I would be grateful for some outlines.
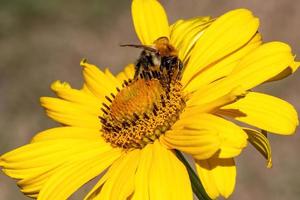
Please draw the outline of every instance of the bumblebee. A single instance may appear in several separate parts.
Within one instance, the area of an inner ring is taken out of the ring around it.
[[[140,45],[134,45],[130,44],[122,45],[120,46],[127,46],[144,49],[143,50],[136,62],[135,67],[135,72],[134,79],[141,79],[150,80],[154,78],[159,80],[164,84],[162,85],[169,84],[174,80],[180,80],[182,73],[183,65],[182,61],[178,57],[178,53],[176,49],[169,43],[169,39],[166,37],[161,37],[156,40],[152,46]]]

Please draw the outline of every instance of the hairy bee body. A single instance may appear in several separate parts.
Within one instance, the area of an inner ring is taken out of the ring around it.
[[[134,78],[136,79],[140,78],[145,79],[150,79],[154,78],[158,79],[162,82],[167,84],[176,79],[177,80],[181,78],[182,71],[183,65],[182,61],[178,58],[178,54],[174,47],[169,44],[168,38],[162,37],[155,41],[153,47],[149,48],[143,50],[135,65],[135,74]]]

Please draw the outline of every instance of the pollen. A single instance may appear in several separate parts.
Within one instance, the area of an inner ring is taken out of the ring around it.
[[[139,79],[135,81],[125,81],[124,87],[117,93],[111,101],[112,104],[103,106],[104,114],[101,118],[102,126],[102,137],[114,147],[120,147],[124,149],[142,148],[149,143],[152,143],[168,130],[178,119],[180,114],[186,105],[181,90],[182,86],[179,80],[169,84],[168,88],[163,87],[160,80],[156,79],[147,80],[143,79]]]
[[[118,93],[110,107],[111,111],[111,116],[116,120],[120,120],[128,118],[128,119],[133,120],[134,118],[134,114],[141,115],[149,110],[153,109],[153,103],[158,101],[160,98],[160,94],[164,91],[160,84],[158,80],[146,81],[143,79],[139,79],[134,83],[127,87],[126,87]]]

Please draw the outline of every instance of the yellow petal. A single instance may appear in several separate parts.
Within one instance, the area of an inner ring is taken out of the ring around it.
[[[171,151],[164,148],[159,142],[160,141],[156,141],[153,145],[153,159],[152,164],[150,168],[149,175],[149,180],[147,180],[149,185],[149,199],[154,200],[168,199],[173,200],[181,200],[183,199],[188,200],[192,200],[193,198],[191,187],[191,185],[187,171],[185,167]]]
[[[49,165],[62,163],[69,159],[74,158],[74,155],[77,154],[83,153],[88,150],[92,150],[93,147],[95,151],[103,151],[110,150],[112,147],[101,139],[90,141],[92,140],[76,139],[60,139],[58,140],[49,140],[25,145],[21,147],[7,153],[1,156],[1,160],[3,161],[3,167],[9,169],[13,169],[17,170],[22,169],[32,168]],[[31,175],[29,174],[22,174],[21,177],[14,177],[17,178],[23,178]]]
[[[20,189],[20,191],[26,195],[27,196],[37,198],[38,194],[42,187],[49,178],[55,171],[55,168],[54,170],[46,171],[45,171],[34,177],[30,178],[23,179],[19,181],[18,182],[17,184]]]
[[[56,81],[51,84],[51,89],[55,92],[57,96],[67,101],[68,101],[85,106],[87,106],[94,109],[94,110],[98,110],[102,105],[101,106],[102,101],[98,98],[97,98],[93,95],[88,94],[85,92],[81,90],[73,89],[69,84],[65,82]]]
[[[219,145],[220,150],[219,154],[218,154],[220,158],[229,158],[234,157],[240,154],[241,150],[247,145],[247,134],[238,126],[231,122],[224,119],[211,114],[199,113],[189,113],[187,112],[182,114],[181,119],[174,124],[172,128],[174,130],[198,130],[214,132],[218,133],[218,140],[214,141],[218,144],[220,141],[220,147]],[[203,147],[199,146],[198,148],[200,149]],[[188,145],[187,141],[185,145]]]
[[[185,69],[182,80],[183,84],[185,85],[198,73],[213,63],[235,51],[244,45],[254,36],[257,31],[259,24],[258,19],[254,17],[250,11],[245,9],[239,9],[228,12],[215,20],[210,27],[206,29],[206,30],[197,42],[191,54],[188,64]]]
[[[142,44],[146,44],[147,45],[151,44],[157,39],[160,37],[169,37],[169,28],[167,16],[164,9],[161,5],[157,0],[133,0],[132,3],[132,16],[135,29],[136,32]]]
[[[248,93],[242,88],[236,87],[238,88],[235,88],[231,91],[223,96],[219,97],[219,98],[209,102],[208,103],[206,98],[202,98],[201,99],[202,95],[198,95],[199,93],[192,94],[190,99],[187,101],[185,110],[189,113],[213,113],[219,108],[230,103],[232,103],[243,97]]]
[[[271,147],[268,138],[266,137],[266,133],[265,133],[262,131],[258,131],[253,129],[245,128],[244,127],[244,131],[248,134],[248,139],[251,144],[266,158],[267,162],[267,168],[271,168],[272,166],[272,158]]]
[[[89,128],[71,127],[56,127],[58,128],[54,128],[43,131],[39,133],[33,137],[32,142],[37,142],[49,140],[68,139],[78,139],[97,140],[103,140],[101,136],[101,134],[100,130],[96,129]]]
[[[200,127],[197,129],[190,129],[189,130],[187,126],[186,129],[181,129],[169,131],[163,136],[160,137],[161,142],[167,146],[172,149],[177,149],[193,156],[198,159],[206,159],[210,157],[218,151],[220,147],[221,141],[218,132],[213,130],[207,130],[206,127]]]
[[[94,96],[97,98],[101,99],[104,97],[97,97],[88,87],[85,83],[84,83],[81,89],[81,91],[89,95]]]
[[[98,196],[101,191],[103,185],[107,180],[109,176],[108,177],[108,173],[105,173],[100,179],[94,187],[89,192],[85,197],[84,200],[95,200],[99,199],[99,196]],[[113,165],[115,163],[114,161]],[[108,168],[111,169],[111,168],[112,167]]]
[[[22,179],[17,183],[21,189],[21,191],[27,195],[37,195],[48,179],[57,171],[59,167],[67,163],[75,162],[85,160],[92,157],[96,157],[106,152],[111,151],[111,146],[102,140],[98,139],[91,140],[81,139],[58,139],[56,140],[41,141],[36,143],[26,145],[5,154],[0,157],[1,163],[4,173],[13,178],[18,179]]]
[[[226,198],[227,198],[231,195],[233,191],[235,186],[236,174],[236,169],[234,161],[232,158],[226,159],[221,159],[215,156],[211,158],[206,160],[200,160],[196,161],[196,168],[202,183],[206,191],[211,198],[214,199],[221,195]]]
[[[46,113],[50,118],[64,125],[79,127],[94,128],[102,129],[101,128],[101,124],[97,118],[97,117],[86,115],[65,114],[63,113],[55,112],[47,110]]]
[[[141,150],[141,156],[137,171],[135,177],[135,190],[133,195],[132,200],[148,200],[149,198],[149,192],[148,187],[149,189],[149,184],[148,180],[150,179],[149,174],[150,169],[152,164],[153,156],[153,145],[151,144],[149,144]]]
[[[102,72],[99,68],[94,65],[90,64],[84,59],[85,60],[82,60],[80,64],[83,68],[83,74],[85,82],[86,87],[96,96],[101,99],[103,99],[105,95],[109,95],[111,93],[115,93],[117,92],[116,87],[120,87],[120,83],[116,85],[116,82],[111,80],[108,76],[108,75]]]
[[[225,115],[234,118],[239,121],[244,122],[259,128],[271,132],[279,134],[287,135],[294,134],[295,130],[299,123],[297,113],[294,107],[290,104],[278,98],[268,95],[260,93],[253,92],[249,92],[245,97],[234,103],[226,106],[222,108],[220,112]]]
[[[170,28],[170,42],[178,51],[179,49],[179,57],[184,64],[186,63],[190,56],[191,49],[192,49],[207,27],[209,27],[213,20],[212,21],[210,17],[197,17],[192,19],[184,20],[179,20],[172,24]]]
[[[113,149],[113,150],[85,160],[74,161],[74,162],[63,165],[59,170],[57,170],[55,174],[49,178],[41,190],[38,196],[38,200],[59,199],[66,199],[70,196],[79,188],[90,180],[102,173],[105,169],[111,165],[113,161],[117,159],[120,155],[120,151],[117,149]]]
[[[107,67],[104,71],[104,75],[105,74],[107,79],[115,86],[121,88],[122,86],[122,82],[115,77]]]
[[[287,44],[279,42],[269,42],[271,43],[266,43],[260,46],[253,51],[242,59],[234,69],[230,75],[223,79],[214,82],[206,86],[200,88],[192,95],[197,95],[197,98],[204,102],[210,102],[227,94],[235,88],[242,88],[241,91],[245,91],[250,89],[268,80],[283,71],[294,59],[290,48]]]
[[[235,67],[230,77],[231,81],[238,81],[242,82],[243,88],[250,89],[258,85],[280,73],[292,63],[295,57],[292,55],[290,46],[284,43],[280,42],[270,42],[262,45],[251,53],[244,57],[238,65],[239,66]]]
[[[209,67],[204,70],[192,79],[184,88],[185,91],[192,92],[202,86],[210,83],[225,77],[229,75],[237,65],[242,58],[261,45],[262,41],[261,40],[261,36],[258,32],[249,42],[234,52],[217,62],[213,64]]]
[[[109,173],[110,175],[104,185],[99,195],[96,199],[110,199],[121,200],[126,199],[133,193],[134,189],[134,178],[137,167],[139,162],[140,156],[140,152],[139,148],[134,150],[127,153],[122,157],[121,156],[120,161],[119,161],[113,164],[112,168]]]
[[[300,62],[296,61],[294,61],[289,65],[289,69],[290,67],[293,74],[296,70],[298,70],[299,66],[300,66]]]
[[[135,67],[134,64],[130,64],[126,66],[123,71],[119,73],[116,77],[119,81],[123,83],[124,81],[129,79],[133,79],[135,71]]]
[[[278,74],[267,81],[267,82],[280,80],[292,74],[299,68],[300,64],[300,62],[294,61],[288,66],[288,67]]]
[[[102,112],[99,107],[96,111],[94,107],[92,107],[86,106],[71,102],[55,98],[49,97],[42,97],[40,98],[41,104],[46,110],[46,114],[51,118],[56,121],[66,125],[82,127],[98,128],[99,129],[101,128],[101,124],[99,118],[97,117],[102,115]]]
[[[103,184],[107,181],[109,177],[113,176],[114,173],[117,167],[118,168],[120,165],[121,162],[122,164],[124,157],[127,155],[123,153],[116,161],[114,161],[107,171],[100,179],[93,188],[89,192],[85,197],[84,200],[95,200],[100,199],[100,195],[99,195],[102,189]]]
[[[78,114],[96,116],[96,117],[102,114],[102,113],[99,108],[101,108],[101,105],[95,106],[84,105],[72,102],[57,98],[49,97],[41,97],[40,100],[42,106],[48,110],[63,113],[75,114]]]

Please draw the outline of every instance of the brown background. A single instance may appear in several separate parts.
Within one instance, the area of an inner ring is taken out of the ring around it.
[[[71,82],[74,86],[79,87],[82,83],[81,71],[79,64],[80,59],[84,57],[101,67],[110,67],[114,73],[119,72],[124,65],[135,60],[138,55],[138,51],[121,48],[117,45],[122,43],[137,42],[131,20],[129,0],[76,0],[70,1],[53,0],[49,1],[35,0],[0,0],[0,154],[26,143],[37,132],[56,125],[44,115],[43,111],[39,105],[39,96],[52,95],[49,88],[50,83],[57,79]],[[238,174],[236,190],[231,199],[238,200],[248,200],[252,199],[265,200],[299,199],[300,193],[300,162],[299,158],[300,142],[300,134],[290,137],[270,136],[273,149],[273,159],[274,165],[272,169],[266,169],[264,159],[249,146],[237,160]],[[254,0],[250,1],[240,0],[203,0],[167,1],[161,1],[168,13],[170,21],[173,22],[177,19],[203,15],[217,16],[231,9],[242,7],[251,9],[261,20],[260,30],[264,37],[264,41],[278,40],[287,42],[292,46],[294,53],[300,55],[300,41],[299,37],[300,17],[300,1],[294,0]],[[285,80],[266,85],[257,89],[280,97],[294,104],[297,110],[300,110],[300,95],[299,91],[300,77],[300,71]],[[12,180],[0,173],[0,200],[7,200],[28,199],[19,192],[17,187]],[[83,192],[88,190],[87,186],[71,198],[80,199]]]

